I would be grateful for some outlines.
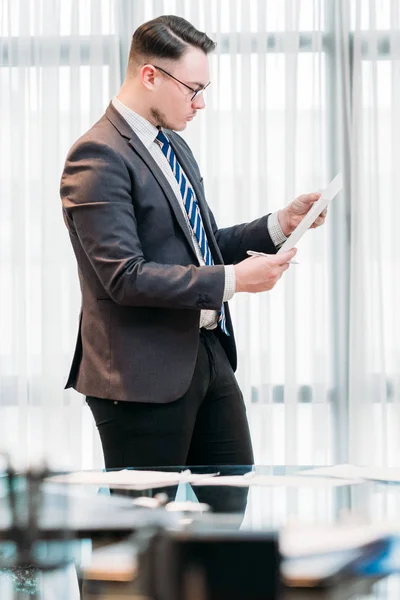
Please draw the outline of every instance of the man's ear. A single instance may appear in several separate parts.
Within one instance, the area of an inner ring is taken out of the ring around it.
[[[141,69],[141,79],[143,84],[149,91],[153,91],[157,84],[156,69],[150,64],[145,64]]]

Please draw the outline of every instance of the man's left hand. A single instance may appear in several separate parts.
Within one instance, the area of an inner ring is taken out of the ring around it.
[[[311,193],[305,194],[299,196],[286,207],[278,212],[278,219],[283,233],[288,237],[294,230],[309,210],[313,203],[317,201],[321,195],[320,193]],[[311,226],[310,228],[315,228],[323,224],[325,220],[328,209],[324,209]]]

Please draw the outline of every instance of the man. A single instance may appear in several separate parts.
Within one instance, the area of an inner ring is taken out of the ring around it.
[[[205,105],[203,93],[209,82],[208,54],[216,45],[184,19],[174,16],[162,16],[140,26],[133,36],[126,79],[103,117],[71,148],[60,183],[63,211],[78,265],[82,297],[82,308],[77,345],[68,384],[86,396],[100,433],[106,467],[218,464],[252,464],[253,456],[243,398],[235,378],[236,350],[227,301],[236,293],[271,291],[296,253],[295,249],[275,256],[276,249],[290,234],[319,194],[302,195],[283,210],[248,223],[219,230],[205,199],[200,170],[188,146],[179,134]],[[269,254],[249,258],[247,250]],[[324,223],[323,213],[313,226]]]

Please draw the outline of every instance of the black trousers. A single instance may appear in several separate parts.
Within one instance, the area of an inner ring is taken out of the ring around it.
[[[188,465],[253,465],[253,453],[243,397],[230,364],[216,334],[211,331],[201,330],[198,356],[191,385],[183,397],[168,404],[120,402],[92,397],[86,399],[94,417],[101,439],[106,468]],[[180,373],[172,373],[173,378]]]

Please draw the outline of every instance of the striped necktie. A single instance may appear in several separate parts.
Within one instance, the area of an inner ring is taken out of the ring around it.
[[[166,157],[177,181],[179,186],[184,206],[191,226],[197,241],[206,266],[214,265],[214,263],[206,235],[199,208],[193,189],[189,181],[184,174],[178,162],[174,151],[167,138],[164,133],[160,130],[156,138],[160,144],[162,151]],[[223,332],[227,335],[230,335],[227,329],[224,305],[222,304],[221,308],[218,314],[218,322]]]

